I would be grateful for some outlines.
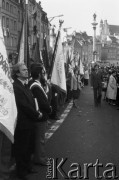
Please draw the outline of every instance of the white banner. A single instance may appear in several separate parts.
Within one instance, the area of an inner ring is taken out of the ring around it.
[[[80,58],[80,74],[83,75],[84,75],[84,67]]]
[[[20,42],[20,46],[18,58],[18,62],[24,62],[25,52],[24,53],[25,45],[25,33],[24,35],[25,31],[25,20],[23,24],[23,25],[21,38]]]
[[[62,90],[66,92],[66,79],[65,75],[64,60],[63,49],[61,40],[61,36],[60,35],[58,42],[56,53],[56,55],[53,68],[51,80],[51,83],[57,86]]]
[[[14,132],[16,123],[17,111],[15,99],[12,83],[10,69],[9,67],[7,53],[5,45],[4,40],[2,29],[1,22],[0,23],[0,58],[0,130],[4,133],[5,133],[8,138],[13,142],[14,140]]]

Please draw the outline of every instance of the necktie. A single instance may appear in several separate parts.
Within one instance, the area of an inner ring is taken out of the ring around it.
[[[24,85],[26,89],[28,87],[29,86],[25,83]]]

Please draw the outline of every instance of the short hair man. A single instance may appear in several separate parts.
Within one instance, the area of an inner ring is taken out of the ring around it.
[[[94,103],[95,107],[100,106],[101,106],[101,102],[102,92],[102,83],[103,79],[101,70],[99,70],[99,66],[97,64],[94,66],[94,70],[91,74],[91,85],[93,86],[94,98]]]
[[[38,164],[43,165],[47,165],[47,160],[45,152],[45,137],[46,127],[46,123],[48,119],[48,115],[51,113],[51,109],[50,104],[49,104],[47,95],[42,85],[41,81],[45,80],[44,79],[44,71],[42,66],[39,65],[41,64],[35,64],[33,65],[32,66],[31,71],[32,83],[30,83],[30,88],[33,94],[34,98],[36,98],[38,105],[39,110],[40,110],[43,115],[42,119],[41,119],[40,123],[36,124],[35,133],[35,148],[34,159],[34,163],[38,165]]]
[[[34,124],[35,122],[39,122],[41,118],[41,114],[37,111],[36,110],[35,103],[34,99],[30,90],[26,84],[26,80],[28,79],[28,70],[25,64],[23,63],[18,63],[13,67],[14,81],[13,86],[15,95],[16,103],[18,111],[17,123],[15,133],[15,138],[14,147],[16,164],[17,174],[20,178],[24,178],[31,170],[30,163],[33,145],[33,144],[34,138],[33,140]]]

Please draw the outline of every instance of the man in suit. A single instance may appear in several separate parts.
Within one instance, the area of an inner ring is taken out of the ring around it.
[[[10,174],[10,169],[9,165],[10,165],[11,149],[11,143],[7,136],[0,130],[0,180],[9,180]]]
[[[21,63],[18,63],[13,67],[14,81],[13,85],[18,113],[17,122],[15,132],[15,137],[14,148],[16,164],[17,175],[21,178],[23,179],[28,174],[32,172],[31,165],[31,153],[32,155],[34,144],[33,146],[34,140],[34,126],[35,122],[39,122],[42,116],[40,112],[36,111],[35,102],[31,92],[26,84],[26,80],[28,79],[28,70],[25,64]]]
[[[51,100],[52,112],[50,116],[50,119],[55,120],[59,120],[60,118],[58,115],[58,93],[59,95],[58,90],[54,85],[51,85],[51,90],[52,96]]]
[[[91,85],[93,86],[94,98],[94,103],[95,107],[100,106],[101,106],[101,102],[102,90],[102,81],[103,79],[101,70],[99,70],[99,66],[96,64],[94,67],[94,71],[92,71],[91,76]]]
[[[42,112],[42,116],[43,115],[41,120],[39,124],[38,122],[35,127],[35,144],[34,159],[34,163],[38,165],[47,165],[47,159],[45,151],[45,136],[46,128],[48,117],[51,112],[51,108],[49,103],[48,101],[48,97],[43,86],[41,82],[45,81],[44,80],[44,72],[43,67],[39,64],[34,64],[34,66],[32,65],[31,71],[32,83],[30,83],[30,88],[34,97],[36,100],[38,104],[38,109]]]

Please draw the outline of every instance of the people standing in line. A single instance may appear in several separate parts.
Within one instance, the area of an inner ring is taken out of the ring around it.
[[[103,77],[102,88],[102,99],[105,100],[106,100],[106,96],[107,88],[107,78],[105,77]]]
[[[112,105],[116,105],[116,101],[117,91],[117,84],[115,76],[116,78],[116,72],[113,70],[112,69],[111,75],[110,75],[107,89],[107,94],[106,95],[108,99],[108,103]]]
[[[66,81],[67,93],[66,102],[68,102],[72,99],[71,88],[71,77],[72,75],[70,71],[67,76]]]
[[[33,95],[36,100],[37,104],[37,108],[39,109],[43,116],[39,123],[36,123],[35,128],[35,149],[33,159],[34,164],[41,165],[47,165],[47,159],[45,149],[45,136],[47,121],[51,112],[51,107],[49,102],[48,101],[48,97],[43,87],[44,81],[45,83],[44,75],[44,71],[41,65],[36,64],[31,68],[31,72],[32,82],[30,85],[30,88]],[[42,82],[43,84],[40,83]]]
[[[116,100],[116,104],[118,108],[117,110],[119,110],[119,70],[117,70],[116,78],[117,82],[117,93]]]
[[[94,103],[95,107],[100,106],[101,106],[101,102],[102,92],[102,84],[103,78],[101,70],[99,70],[99,66],[96,64],[94,67],[94,68],[91,74],[91,84],[93,88],[94,98]]]
[[[30,173],[34,173],[33,172],[31,164],[31,156],[34,150],[34,127],[35,123],[40,121],[42,116],[42,114],[38,111],[36,111],[35,102],[32,94],[26,83],[26,81],[28,78],[28,70],[25,64],[23,63],[17,63],[13,68],[13,72],[14,78],[13,76],[14,81],[13,85],[15,96],[18,113],[17,121],[14,138],[14,149],[16,165],[16,172],[18,177],[23,179],[24,178]]]

